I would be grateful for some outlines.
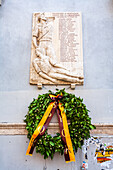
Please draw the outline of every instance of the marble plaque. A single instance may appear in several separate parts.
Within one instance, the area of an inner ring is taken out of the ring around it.
[[[82,20],[81,13],[77,12],[72,12],[74,13],[69,12],[71,13],[34,13],[33,15],[32,28],[32,35],[31,54],[30,75],[30,83],[33,84],[73,84],[71,83],[78,84],[83,84],[84,80],[83,75],[83,61],[82,40]]]

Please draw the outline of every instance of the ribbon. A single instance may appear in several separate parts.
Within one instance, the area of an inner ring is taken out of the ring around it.
[[[64,108],[60,102],[60,98],[61,100],[63,96],[58,94],[57,96],[53,95],[49,95],[52,100],[53,100],[49,105],[42,118],[39,124],[33,134],[30,140],[26,154],[32,156],[32,154],[36,145],[37,142],[42,136],[45,132],[56,110],[58,119],[60,129],[60,133],[62,142],[64,147],[64,155],[66,163],[74,161],[75,163],[75,158],[74,154],[71,140],[68,127],[66,113],[65,115]]]

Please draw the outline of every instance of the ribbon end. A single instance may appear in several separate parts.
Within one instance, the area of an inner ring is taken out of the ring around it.
[[[32,154],[26,153],[26,155],[32,156]]]
[[[74,160],[66,161],[66,163],[75,162],[76,162],[75,158]]]

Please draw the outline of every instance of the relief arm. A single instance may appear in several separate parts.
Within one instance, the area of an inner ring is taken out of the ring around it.
[[[38,26],[35,26],[37,27],[33,30],[32,39],[34,47],[37,48],[38,46],[37,42],[38,34]]]
[[[50,62],[51,65],[57,68],[64,69],[65,70],[69,70],[67,69],[61,65],[53,61],[54,60],[50,58],[49,62]]]
[[[34,37],[32,39],[34,47],[37,48],[38,47],[37,42],[37,37],[32,36]]]

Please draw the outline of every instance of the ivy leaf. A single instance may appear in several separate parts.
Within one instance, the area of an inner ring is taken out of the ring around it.
[[[65,107],[67,108],[68,104],[69,103],[65,103]]]
[[[46,152],[47,156],[49,156],[49,152],[47,150]]]
[[[74,98],[72,98],[71,100],[72,104],[74,102]]]
[[[78,145],[80,149],[81,145],[81,144],[78,140]]]
[[[95,129],[97,128],[93,125],[89,125],[90,129]]]
[[[47,145],[45,140],[43,143],[45,146]]]
[[[77,144],[76,140],[74,140],[75,146]]]
[[[32,110],[30,110],[29,113],[30,114],[34,111]]]
[[[53,153],[51,153],[51,159],[53,159]]]
[[[36,116],[37,121],[39,119],[41,118],[38,116]]]
[[[54,146],[54,144],[51,140],[50,143],[50,145]]]

